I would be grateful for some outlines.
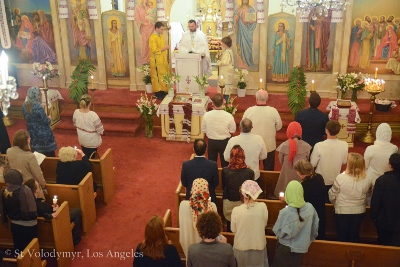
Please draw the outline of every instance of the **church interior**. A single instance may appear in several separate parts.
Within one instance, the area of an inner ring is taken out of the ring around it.
[[[213,108],[211,100],[216,93],[223,93],[225,86],[218,63],[225,50],[221,45],[221,38],[228,36],[232,39],[232,89],[230,99],[236,107],[232,114],[236,124],[235,136],[240,134],[239,124],[246,109],[256,104],[255,93],[262,88],[269,93],[267,105],[276,108],[282,120],[282,129],[276,132],[277,146],[288,140],[286,129],[296,116],[289,102],[290,90],[302,104],[300,109],[307,108],[310,92],[317,92],[322,100],[318,109],[332,117],[336,108],[340,114],[338,121],[343,126],[337,138],[348,143],[349,151],[364,155],[366,148],[374,143],[376,129],[380,123],[388,123],[392,130],[392,144],[400,146],[400,4],[397,0],[376,1],[366,0],[331,1],[340,2],[340,6],[322,8],[321,0],[304,1],[278,0],[3,0],[0,7],[1,46],[0,69],[1,75],[0,102],[10,142],[18,129],[27,129],[22,110],[30,87],[38,86],[42,94],[41,104],[50,121],[58,149],[65,146],[80,146],[72,118],[82,94],[89,94],[92,98],[91,110],[97,113],[104,126],[103,142],[99,148],[99,159],[92,160],[94,182],[98,184],[94,205],[72,200],[78,190],[88,189],[80,187],[58,193],[62,203],[62,198],[88,212],[83,214],[82,242],[75,246],[63,241],[59,231],[65,232],[65,226],[43,224],[46,233],[39,234],[39,245],[43,250],[39,256],[50,266],[132,266],[137,245],[144,240],[144,229],[150,217],[156,214],[164,218],[167,236],[177,248],[184,263],[185,259],[179,244],[179,204],[184,198],[185,191],[180,182],[182,163],[192,156],[194,139],[206,137],[201,130],[202,115]],[[333,204],[327,204],[327,241],[315,241],[303,259],[302,266],[400,266],[400,248],[377,245],[377,233],[368,211],[360,233],[362,244],[337,242]],[[149,73],[152,69],[149,41],[158,20],[163,23],[163,38],[167,46],[166,61],[168,71],[181,76],[179,80],[168,85],[168,95],[162,100],[155,100],[156,87]],[[274,171],[265,171],[264,200],[271,214],[266,228],[268,259],[273,262],[276,241],[272,228],[283,204],[266,198],[273,190],[282,167],[276,155]],[[200,56],[194,53],[180,56],[179,46],[185,32],[189,31],[188,20],[195,20],[197,29],[206,36],[208,54]],[[50,185],[55,178],[55,163],[47,157],[41,166],[43,174]],[[7,250],[12,247],[11,232],[1,229],[0,251],[7,256]],[[154,111],[147,117],[137,105],[146,96],[157,104]],[[207,59],[211,63],[204,87],[195,80],[204,74],[200,63]],[[298,2],[313,2],[310,9],[298,7]],[[353,122],[346,116],[353,107],[356,116]],[[246,85],[244,91],[239,85],[242,71]],[[13,260],[6,260],[3,266],[17,266]],[[58,259],[49,252],[66,252]],[[233,235],[227,233],[228,243],[233,244]],[[48,71],[50,79],[41,77],[43,71]],[[222,216],[222,198],[217,211]],[[188,116],[186,112],[193,97]],[[350,130],[350,123],[354,123],[354,129]]]

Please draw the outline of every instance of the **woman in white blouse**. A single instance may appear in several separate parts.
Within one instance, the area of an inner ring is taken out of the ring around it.
[[[102,141],[101,135],[103,135],[104,129],[100,119],[98,115],[94,112],[90,110],[91,102],[91,96],[87,94],[83,94],[81,98],[80,104],[80,108],[75,110],[73,117],[73,121],[74,125],[77,129],[78,139],[81,145],[83,153],[89,157],[89,159],[93,157],[99,146],[101,145]]]

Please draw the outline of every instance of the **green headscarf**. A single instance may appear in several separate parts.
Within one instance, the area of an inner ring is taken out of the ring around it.
[[[300,208],[304,206],[305,205],[304,196],[304,191],[302,185],[297,180],[293,180],[287,185],[285,193],[285,199],[287,204],[292,207],[296,208]]]

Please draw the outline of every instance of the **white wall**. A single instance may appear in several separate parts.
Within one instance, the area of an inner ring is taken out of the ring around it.
[[[180,22],[182,25],[185,32],[187,29],[187,24],[188,20],[193,19],[194,19],[196,10],[196,0],[175,0],[175,1],[171,9],[170,16],[170,22]]]

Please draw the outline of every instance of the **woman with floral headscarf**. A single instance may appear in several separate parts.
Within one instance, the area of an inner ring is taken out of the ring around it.
[[[307,143],[305,141],[301,140],[302,136],[302,129],[301,125],[297,122],[291,122],[288,126],[286,133],[288,140],[282,143],[276,150],[279,154],[279,160],[282,166],[282,167],[277,183],[274,193],[276,197],[279,196],[279,193],[284,191],[287,185],[290,181],[294,180],[301,181],[300,177],[297,175],[296,171],[293,167],[298,160],[305,159],[309,158],[310,151],[312,147]]]
[[[242,185],[240,189],[240,196],[243,202],[243,204],[233,209],[231,219],[231,230],[235,233],[234,242],[234,254],[237,260],[238,267],[244,267],[248,266],[257,267],[268,267],[268,261],[265,234],[265,230],[268,220],[268,210],[266,204],[261,202],[256,202],[256,200],[262,191],[257,182],[250,180],[246,180]]]
[[[38,87],[35,86],[28,89],[27,100],[23,105],[23,114],[27,124],[27,130],[29,133],[31,139],[30,144],[32,151],[36,151],[45,155],[49,157],[55,157],[55,151],[57,147],[53,133],[50,127],[51,120],[47,116],[43,108],[40,103],[41,94]]]
[[[313,206],[304,200],[304,193],[302,185],[297,181],[292,181],[287,184],[285,195],[285,200],[288,206],[280,211],[276,222],[273,228],[273,232],[276,234],[277,242],[273,264],[274,267],[297,267],[301,265],[303,254],[307,252],[310,245],[315,239],[317,236],[319,220],[316,212]]]
[[[240,145],[236,145],[231,149],[230,156],[230,161],[228,166],[222,169],[222,177],[223,199],[223,212],[224,216],[227,221],[227,231],[231,231],[230,227],[231,215],[233,208],[241,205],[242,203],[240,196],[239,189],[243,182],[247,180],[254,180],[254,171],[249,168],[248,167],[245,162],[245,153]]]
[[[208,183],[204,178],[199,178],[194,180],[191,190],[191,195],[189,200],[185,200],[180,203],[179,212],[180,241],[181,245],[186,257],[188,257],[188,249],[191,244],[197,243],[202,240],[197,231],[196,225],[198,216],[202,213],[210,211],[214,211],[217,212],[217,208],[215,204],[209,199],[210,195],[208,187]]]
[[[30,242],[34,238],[38,237],[37,220],[37,210],[34,196],[31,190],[26,186],[21,184],[23,183],[22,173],[18,170],[14,169],[10,169],[4,174],[4,179],[6,183],[6,189],[1,190],[0,199],[0,216],[3,221],[0,223],[7,223],[8,217],[11,221],[11,231],[16,252],[21,252]]]

